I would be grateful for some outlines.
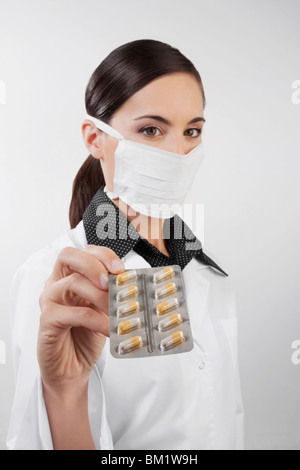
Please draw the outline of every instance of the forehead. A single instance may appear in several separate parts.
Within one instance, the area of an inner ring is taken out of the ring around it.
[[[168,113],[172,114],[183,113],[199,115],[203,110],[203,97],[200,83],[192,75],[185,73],[173,73],[157,78],[135,93],[127,100],[119,110],[119,112],[134,115],[138,112],[145,114],[160,114],[164,115]]]

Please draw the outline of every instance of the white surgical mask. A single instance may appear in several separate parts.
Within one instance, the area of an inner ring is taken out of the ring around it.
[[[115,171],[113,183],[114,187],[113,192],[108,191],[105,186],[104,190],[110,199],[119,198],[136,211],[147,216],[167,219],[172,217],[177,212],[176,208],[183,203],[194,179],[197,169],[205,157],[202,143],[185,155],[174,153],[148,145],[126,139],[116,130],[99,119],[87,115],[87,119],[91,120],[100,130],[119,140],[115,153]]]

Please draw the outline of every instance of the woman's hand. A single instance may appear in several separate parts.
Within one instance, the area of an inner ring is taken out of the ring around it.
[[[91,370],[101,354],[109,333],[108,300],[108,272],[117,273],[124,271],[124,264],[112,250],[107,248],[93,245],[88,245],[83,251],[72,247],[66,247],[59,254],[51,275],[47,281],[39,300],[41,310],[40,325],[38,339],[38,356],[43,388],[43,393],[47,411],[54,449],[91,449],[95,448],[89,421],[88,400],[88,383]]]
[[[39,299],[41,311],[40,324],[38,339],[38,359],[44,388],[55,390],[63,389],[82,384],[87,384],[90,371],[100,356],[109,333],[108,300],[108,272],[117,273],[124,271],[124,264],[116,254],[109,248],[89,245],[83,250],[71,247],[64,248],[59,254],[51,275],[45,285],[44,290]]]

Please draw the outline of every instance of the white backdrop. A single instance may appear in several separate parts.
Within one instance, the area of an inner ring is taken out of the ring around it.
[[[248,449],[300,449],[300,366],[292,363],[292,343],[300,338],[299,251],[300,229],[299,217],[300,209],[300,92],[292,88],[300,78],[300,0],[186,0],[116,1],[86,0],[0,0],[0,166],[1,242],[0,351],[6,348],[6,360],[0,360],[0,391],[0,448],[4,448],[13,393],[13,377],[9,335],[8,289],[14,271],[31,254],[68,229],[68,210],[73,180],[78,169],[88,154],[82,141],[80,125],[85,113],[84,92],[89,77],[98,64],[117,46],[133,40],[147,38],[164,41],[180,49],[197,67],[203,79],[207,100],[204,140],[207,157],[202,166],[201,184],[197,197],[205,205],[205,247],[216,256],[235,283],[240,323],[240,364],[246,419],[246,445]]]

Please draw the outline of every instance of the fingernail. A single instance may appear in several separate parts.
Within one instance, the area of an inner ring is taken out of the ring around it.
[[[108,276],[106,274],[102,273],[100,276],[100,282],[102,286],[102,287],[106,289],[108,286]]]
[[[114,260],[112,263],[112,267],[113,271],[119,271],[124,269],[124,265],[122,261],[118,260]]]

